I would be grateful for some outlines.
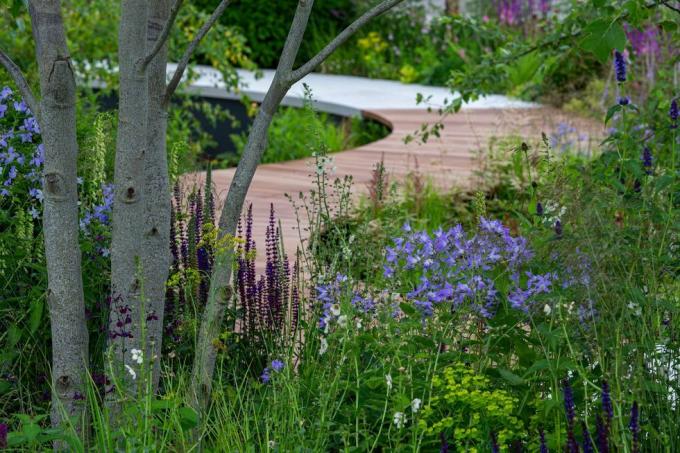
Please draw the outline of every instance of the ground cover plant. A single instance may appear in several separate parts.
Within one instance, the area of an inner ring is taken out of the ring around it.
[[[177,110],[176,127],[157,141],[146,132],[164,130],[165,114],[137,117],[149,127],[129,132],[132,103],[116,112],[99,112],[84,89],[82,104],[60,103],[76,81],[68,61],[56,56],[53,73],[42,70],[42,96],[39,102],[7,56],[0,54],[15,83],[0,89],[0,448],[20,451],[406,451],[676,451],[678,447],[678,323],[680,258],[677,51],[660,40],[658,55],[648,37],[678,34],[668,18],[677,13],[674,4],[588,2],[578,5],[548,34],[574,32],[536,50],[547,61],[559,54],[559,46],[577,39],[612,79],[574,111],[593,108],[592,116],[606,128],[601,136],[585,139],[577,127],[565,122],[539,139],[503,136],[483,146],[473,191],[442,191],[416,168],[404,181],[398,181],[377,161],[367,196],[356,202],[351,177],[333,179],[333,145],[323,120],[308,109],[290,115],[289,122],[305,128],[314,160],[311,193],[289,196],[309,236],[303,249],[285,250],[276,209],[271,205],[264,243],[256,243],[252,207],[243,203],[251,175],[263,155],[274,112],[288,85],[321,62],[347,35],[295,70],[293,65],[312,2],[300,1],[280,61],[280,75],[258,113],[236,172],[243,179],[222,204],[207,171],[205,184],[191,188],[181,176],[188,125]],[[504,61],[490,68],[483,58],[476,67],[479,86],[473,89],[467,64],[452,75],[462,96],[473,97],[513,78],[513,66]],[[524,20],[522,2],[493,3],[473,31],[507,33],[504,27],[522,25],[523,34],[546,15]],[[64,42],[52,2],[35,1],[29,13],[38,29],[47,21],[53,41],[37,30],[38,54]],[[167,171],[124,159],[135,143],[149,143],[147,153],[167,161]],[[153,105],[153,90],[122,70],[120,82]],[[128,269],[134,278],[124,297],[116,288],[116,267]],[[158,22],[157,42],[181,5],[164,3],[157,9],[171,20]],[[142,33],[134,2],[124,2],[121,18]],[[115,217],[140,195],[147,210]],[[127,177],[144,168],[143,184],[129,186]],[[193,30],[207,23],[178,15],[178,20]],[[383,46],[368,31],[365,54]],[[360,20],[365,21],[394,4],[387,1]],[[152,40],[140,60],[162,50]],[[63,380],[63,364],[83,370]],[[536,70],[527,86],[545,87]],[[54,311],[60,303],[73,311],[70,317]],[[296,139],[284,138],[280,147],[287,153]],[[142,79],[147,83],[159,74],[152,67]],[[55,245],[69,253],[55,262]],[[189,48],[202,33],[185,35]],[[507,59],[500,46],[489,55]],[[80,292],[70,299],[58,289]],[[158,240],[158,260],[149,244]],[[116,230],[123,218],[129,231]],[[60,227],[61,213],[72,219]]]

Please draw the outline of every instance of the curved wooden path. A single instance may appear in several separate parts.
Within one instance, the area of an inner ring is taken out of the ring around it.
[[[520,135],[528,142],[536,142],[541,139],[541,133],[551,134],[558,123],[566,120],[562,113],[550,108],[541,107],[525,109],[466,109],[443,120],[444,127],[439,138],[433,137],[424,144],[412,142],[406,145],[403,138],[413,133],[424,123],[433,123],[441,119],[436,113],[430,113],[424,109],[394,109],[362,111],[363,115],[383,122],[392,129],[392,133],[383,139],[358,148],[332,154],[335,169],[334,176],[341,177],[350,174],[353,178],[353,194],[365,193],[375,165],[382,157],[391,181],[402,179],[410,172],[416,169],[416,159],[419,171],[442,189],[470,187],[477,167],[476,154],[478,150],[485,149],[491,138],[512,135]],[[282,224],[285,248],[290,253],[300,245],[300,234],[294,210],[285,194],[296,195],[300,192],[308,192],[313,186],[313,162],[312,158],[272,164],[264,164],[259,166],[247,196],[247,203],[253,203],[255,239],[261,248],[264,244],[264,234],[268,219],[270,202],[274,204],[276,213]],[[222,203],[225,198],[234,169],[213,171],[214,186]],[[258,268],[262,270],[263,254],[258,255]],[[582,128],[589,124],[581,121]]]

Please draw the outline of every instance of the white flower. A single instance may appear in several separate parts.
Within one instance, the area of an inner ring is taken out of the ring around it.
[[[361,319],[358,319],[356,322],[356,326],[357,330],[360,330],[362,327],[362,323]]]
[[[407,422],[407,419],[404,413],[400,412],[396,412],[393,417],[393,419],[395,426],[399,429],[403,428],[405,423]]]
[[[340,310],[340,306],[337,304],[333,304],[330,308],[330,313],[334,316],[339,316],[341,312]]]
[[[422,400],[418,398],[416,398],[412,400],[411,405],[411,410],[413,413],[417,413],[419,410],[421,406],[422,402]]]
[[[641,314],[641,309],[639,305],[638,304],[631,301],[631,302],[628,303],[627,307],[631,310],[632,310],[634,315],[636,316],[640,316]]]
[[[143,363],[143,353],[141,350],[135,349],[131,349],[132,360],[136,362],[140,365]]]
[[[319,355],[322,355],[327,351],[328,347],[328,343],[326,339],[322,337],[320,343]]]
[[[276,447],[276,442],[274,440],[270,440],[268,443],[269,448],[271,449],[275,449]]]
[[[386,383],[388,391],[392,391],[391,390],[393,386],[393,382],[392,378],[390,374],[386,374],[388,375],[385,375]]]
[[[135,380],[137,376],[135,370],[131,367],[129,365],[125,364],[125,366],[127,370],[131,376],[133,380]]]
[[[339,327],[343,328],[347,326],[347,321],[348,319],[346,315],[343,315],[339,316],[337,321],[339,326]]]
[[[545,305],[543,310],[545,314],[549,316],[551,314],[552,310],[552,309],[549,304],[545,304]]]

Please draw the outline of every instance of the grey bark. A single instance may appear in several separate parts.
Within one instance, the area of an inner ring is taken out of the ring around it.
[[[112,215],[111,282],[112,291],[110,321],[110,346],[112,370],[118,381],[120,391],[134,391],[137,384],[126,371],[124,365],[130,366],[136,373],[139,380],[143,380],[142,367],[132,360],[130,349],[144,350],[145,322],[147,313],[143,298],[145,294],[141,258],[146,212],[146,205],[144,197],[144,166],[146,162],[147,134],[148,90],[146,72],[138,62],[142,61],[146,54],[147,22],[147,0],[122,0],[119,34],[119,70],[120,78],[117,144],[114,173],[115,196]]]
[[[267,132],[275,113],[283,98],[293,84],[312,71],[367,22],[402,2],[404,0],[384,0],[361,16],[324,47],[320,52],[297,70],[292,70],[299,50],[313,5],[313,0],[299,0],[295,14],[272,82],[255,118],[242,156],[231,183],[219,223],[220,238],[227,238],[235,235],[238,222],[249,187],[266,146]],[[198,412],[204,412],[209,402],[217,352],[213,344],[215,339],[219,336],[228,302],[233,292],[231,283],[233,255],[231,250],[217,257],[206,307],[201,322],[192,374],[190,393],[191,403]]]
[[[141,258],[145,299],[147,300],[148,314],[145,356],[152,365],[153,390],[157,389],[160,376],[160,355],[162,351],[163,324],[165,303],[165,291],[170,263],[170,192],[167,163],[167,122],[170,100],[180,81],[191,57],[202,40],[229,4],[229,0],[223,0],[199,30],[185,51],[172,78],[170,85],[166,86],[167,44],[170,32],[183,0],[177,0],[170,9],[169,0],[151,0],[149,4],[147,39],[147,56],[139,63],[141,71],[146,67],[148,84],[147,151],[145,155],[144,164],[146,220]]]
[[[79,230],[78,217],[76,115],[76,85],[67,45],[59,0],[31,0],[29,6],[40,77],[41,98],[40,105],[40,121],[44,151],[43,189],[44,193],[44,208],[43,229],[48,276],[48,299],[52,338],[52,382],[53,388],[51,418],[54,426],[58,426],[69,417],[73,417],[76,431],[83,434],[84,414],[85,377],[88,360],[88,337],[86,324],[81,267],[81,255],[78,238]]]
[[[153,391],[157,389],[160,376],[160,360],[162,345],[166,282],[170,265],[170,213],[171,207],[166,146],[167,112],[164,103],[166,86],[167,48],[167,37],[179,7],[180,0],[175,4],[174,9],[170,10],[169,0],[150,0],[148,18],[147,39],[148,63],[146,63],[148,84],[147,150],[144,161],[145,226],[141,259],[144,281],[144,291],[148,309],[147,334],[145,356],[153,368],[152,373]]]

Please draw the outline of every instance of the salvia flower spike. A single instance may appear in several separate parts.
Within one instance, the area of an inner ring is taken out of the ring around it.
[[[614,52],[614,66],[617,82],[621,83],[625,82],[627,77],[627,70],[625,58],[623,54],[616,49]]]

